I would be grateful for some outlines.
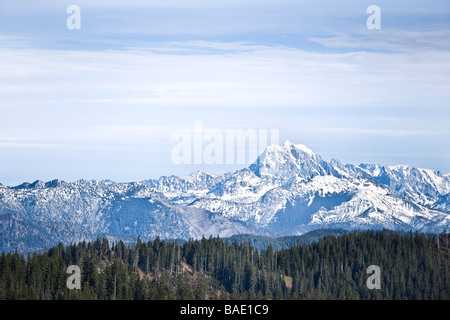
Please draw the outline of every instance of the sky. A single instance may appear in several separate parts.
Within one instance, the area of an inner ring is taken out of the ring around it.
[[[191,133],[194,138],[195,123],[201,123],[204,130],[226,135],[227,130],[278,131],[280,144],[286,140],[306,145],[325,160],[338,159],[343,163],[376,163],[384,165],[408,164],[416,167],[435,169],[444,174],[450,173],[450,4],[447,0],[413,1],[388,1],[344,0],[340,1],[258,0],[176,0],[154,1],[28,0],[14,1],[0,0],[0,184],[11,186],[27,181],[60,179],[66,181],[107,179],[119,182],[139,181],[166,175],[185,175],[200,170],[219,174],[243,168],[255,159],[248,159],[247,164],[174,163],[172,153],[180,141],[174,140],[174,132]],[[370,30],[365,22],[372,14],[365,11],[373,3],[380,8],[381,28]],[[80,7],[80,29],[68,29],[67,22],[73,13],[66,10],[71,4]],[[203,147],[212,141],[203,135]]]

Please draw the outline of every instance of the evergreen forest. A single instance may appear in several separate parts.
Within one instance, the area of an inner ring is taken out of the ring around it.
[[[398,233],[385,230],[345,233],[339,236],[329,235],[310,243],[298,243],[276,250],[270,245],[264,249],[257,249],[248,241],[235,241],[213,237],[181,242],[156,239],[144,242],[139,237],[132,245],[121,241],[110,243],[107,238],[65,246],[61,244],[38,252],[24,254],[3,252],[0,257],[0,300],[160,300],[207,300],[221,299],[244,300],[324,299],[433,300],[450,300],[450,234],[445,231],[437,235],[414,232]],[[80,289],[68,289],[67,282],[71,274],[66,271],[71,264],[80,267]],[[372,264],[380,267],[380,289],[368,289],[367,280],[372,275],[366,271]]]

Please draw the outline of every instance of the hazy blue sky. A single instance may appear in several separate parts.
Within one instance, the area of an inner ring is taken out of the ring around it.
[[[279,130],[280,139],[305,144],[325,159],[337,158],[344,163],[404,164],[450,172],[450,2],[446,0],[416,1],[380,1],[208,0],[120,1],[0,0],[0,182],[5,185],[16,185],[26,181],[60,179],[71,181],[82,179],[133,181],[174,174],[183,175],[199,170],[219,173],[242,168],[242,165],[176,165],[171,160],[171,151],[177,142],[170,140],[173,132],[180,129],[193,130],[195,121],[202,121],[204,127],[223,131],[230,128]],[[66,27],[67,7],[73,3],[81,7],[81,30],[70,30]],[[366,8],[373,3],[381,7],[381,30],[368,30]]]

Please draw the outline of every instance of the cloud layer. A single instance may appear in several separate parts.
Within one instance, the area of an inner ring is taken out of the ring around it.
[[[378,3],[382,10],[382,30],[370,31],[365,28],[367,2],[345,1],[300,2],[294,1],[109,1],[108,5],[79,0],[82,11],[82,30],[70,31],[65,28],[66,8],[70,2],[29,1],[27,10],[16,2],[1,3],[0,21],[0,113],[0,183],[14,184],[33,179],[61,178],[69,180],[84,178],[123,180],[139,180],[166,174],[183,174],[199,169],[221,172],[238,167],[199,168],[174,166],[170,163],[171,133],[178,129],[192,129],[194,121],[202,121],[206,127],[222,130],[233,128],[278,129],[283,139],[306,144],[322,155],[337,157],[346,162],[363,161],[387,164],[407,163],[449,172],[450,151],[442,145],[449,145],[450,55],[449,2],[435,0],[425,5],[403,1],[382,1]]]

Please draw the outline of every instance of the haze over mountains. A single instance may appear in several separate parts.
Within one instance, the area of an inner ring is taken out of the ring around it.
[[[439,232],[450,227],[450,176],[431,169],[421,169],[406,165],[384,166],[371,164],[345,165],[336,160],[325,161],[306,146],[286,141],[282,146],[271,145],[247,168],[220,176],[198,171],[186,177],[171,176],[131,183],[102,182],[81,180],[71,183],[58,180],[47,182],[37,181],[13,187],[0,186],[0,250],[10,251],[17,249],[21,251],[35,250],[61,242],[66,243],[93,239],[99,235],[117,239],[133,239],[139,234],[144,240],[156,237],[175,239],[199,238],[218,235],[222,237],[245,233],[275,237],[297,235],[313,230],[337,228],[348,229],[368,229],[415,230],[426,232]]]

